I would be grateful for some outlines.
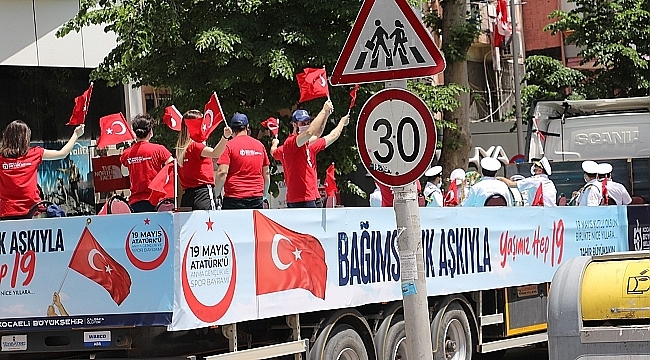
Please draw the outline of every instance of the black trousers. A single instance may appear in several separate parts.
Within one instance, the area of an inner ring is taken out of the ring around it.
[[[263,197],[241,198],[243,199],[224,197],[222,203],[222,209],[263,209]]]
[[[214,186],[210,185],[205,185],[200,187],[194,188],[189,188],[184,190],[184,193],[181,199],[181,207],[190,207],[194,210],[216,210],[216,197],[214,191]]]

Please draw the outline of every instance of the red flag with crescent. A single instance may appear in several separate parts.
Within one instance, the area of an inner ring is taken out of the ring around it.
[[[204,117],[197,119],[185,119],[185,124],[187,125],[190,138],[195,141],[201,143],[208,139],[211,133],[216,129],[217,125],[225,119],[218,99],[216,93],[213,93],[204,108]]]
[[[262,122],[261,125],[263,127],[270,130],[273,136],[277,138],[278,137],[279,127],[279,123],[278,119],[273,117],[269,117],[269,118]]]
[[[101,132],[97,144],[98,148],[104,148],[110,145],[115,145],[122,142],[135,140],[136,136],[124,117],[121,112],[100,118],[100,128]]]
[[[176,175],[175,175],[174,160],[165,165],[152,180],[149,185],[151,192],[149,199],[150,203],[155,206],[159,204],[161,200],[168,198],[175,198]]]
[[[253,213],[255,234],[256,290],[259,295],[299,288],[310,291],[316,297],[324,299],[327,279],[327,268],[324,250],[319,240],[312,235],[300,233],[289,229],[277,223],[265,216],[259,211],[255,210]]]
[[[543,187],[544,186],[540,183],[537,189],[533,200],[531,204],[531,206],[544,206]]]
[[[455,179],[452,179],[448,190],[443,201],[444,208],[445,207],[453,207],[458,206],[459,202],[458,195],[458,187]]]
[[[296,77],[300,91],[300,97],[299,102],[303,102],[322,97],[326,97],[329,96],[329,91],[326,72],[324,68],[305,68],[303,72],[296,75]]]
[[[89,88],[81,95],[75,98],[75,105],[71,116],[69,122],[65,125],[77,125],[84,124],[86,115],[87,114],[92,92],[93,87],[93,83],[91,81]]]
[[[118,306],[123,302],[130,293],[131,279],[126,269],[110,256],[100,245],[87,227],[85,227],[69,263],[68,267],[100,285],[106,289]]]
[[[166,107],[162,118],[164,123],[171,129],[175,131],[180,131],[181,129],[182,115],[178,109],[173,105]]]

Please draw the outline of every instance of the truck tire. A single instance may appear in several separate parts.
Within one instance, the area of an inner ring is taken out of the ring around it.
[[[368,355],[362,339],[359,335],[350,325],[337,325],[332,331],[332,336],[328,339],[323,352],[324,359],[333,360],[368,360]]]
[[[438,335],[438,351],[434,353],[434,360],[471,360],[472,356],[472,337],[467,316],[461,306],[454,301],[446,309],[441,319],[440,328]]]
[[[404,340],[406,339],[405,324],[402,316],[399,316],[396,322],[390,326],[389,330],[386,336],[386,343],[382,360],[397,360],[395,359],[405,360],[409,359],[407,352],[406,344]]]

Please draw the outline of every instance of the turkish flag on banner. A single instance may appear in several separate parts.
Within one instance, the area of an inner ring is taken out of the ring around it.
[[[217,126],[221,122],[225,119],[218,99],[216,93],[213,93],[204,108],[204,117],[201,119],[187,119],[185,120],[191,139],[197,142],[205,142]]]
[[[181,129],[182,115],[178,109],[173,105],[166,107],[162,118],[164,123],[171,129],[175,131],[180,131]]]
[[[155,206],[159,204],[161,200],[168,198],[175,198],[175,190],[176,182],[175,169],[174,167],[175,161],[172,161],[165,165],[151,181],[149,187],[152,191],[148,201]]]
[[[101,132],[97,144],[97,148],[104,148],[110,145],[115,145],[122,142],[135,140],[136,137],[133,131],[124,117],[121,112],[100,118],[100,126]]]
[[[266,294],[291,289],[301,288],[309,291],[318,298],[324,299],[327,279],[327,268],[324,249],[318,239],[308,234],[304,234],[293,231],[275,222],[263,215],[260,211],[254,210],[253,215],[255,234],[255,243],[256,283],[257,295]]]
[[[335,165],[333,162],[327,169],[324,184],[323,184],[325,188],[326,194],[329,197],[335,196],[338,191],[338,189],[336,184],[335,173]]]
[[[537,189],[533,200],[531,204],[531,206],[544,206],[543,187],[544,186],[540,183]]]
[[[355,84],[354,88],[351,90],[350,95],[351,99],[349,107],[349,109],[352,109],[354,106],[356,102],[357,92],[359,88],[359,84]]]
[[[273,136],[276,138],[278,137],[279,127],[279,121],[278,119],[273,117],[269,117],[269,118],[262,122],[261,125],[263,127],[270,130]]]
[[[452,179],[451,183],[448,190],[446,194],[443,203],[444,207],[453,207],[458,206],[458,187],[455,179]]]
[[[326,72],[324,68],[305,68],[303,72],[296,75],[297,80],[300,91],[300,97],[299,102],[302,102],[322,97],[326,97],[329,96],[329,91]]]
[[[93,87],[92,81],[89,87],[82,95],[75,98],[75,105],[71,116],[69,122],[65,125],[72,125],[74,126],[86,123],[85,122],[85,117],[87,113],[89,105]]]
[[[608,178],[606,177],[605,176],[601,183],[601,192],[602,196],[601,205],[607,205],[609,204],[608,197],[608,190],[607,186]]]
[[[82,275],[94,281],[106,289],[118,306],[123,302],[130,293],[131,279],[125,268],[116,261],[104,250],[91,233],[87,227],[85,227],[69,263],[68,267]]]

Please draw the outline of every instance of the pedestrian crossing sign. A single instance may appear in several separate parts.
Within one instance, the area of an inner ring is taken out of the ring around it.
[[[406,0],[365,0],[341,54],[333,71],[330,81],[332,85],[342,85],[386,81],[431,76],[442,72],[445,68],[445,61],[429,32],[409,5]]]

